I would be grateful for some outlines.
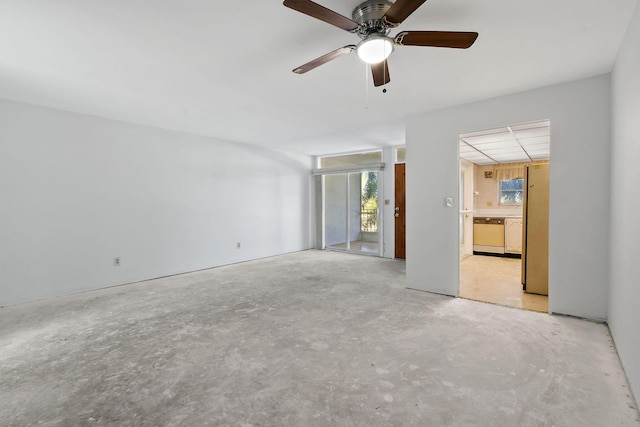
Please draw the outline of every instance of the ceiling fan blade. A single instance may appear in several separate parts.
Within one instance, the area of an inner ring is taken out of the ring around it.
[[[424,3],[427,0],[397,0],[390,8],[386,13],[384,17],[385,21],[392,26],[396,26],[401,23]]]
[[[475,32],[457,32],[435,31],[405,31],[399,33],[395,38],[395,44],[407,46],[422,46],[441,47],[465,49],[473,45],[479,34]]]
[[[374,86],[376,87],[381,86],[390,82],[388,63],[386,60],[379,63],[371,65],[371,69],[373,76]]]
[[[316,3],[310,0],[284,0],[283,4],[287,7],[335,26],[348,31],[353,31],[360,27],[358,23],[338,13]]]
[[[350,53],[357,47],[354,45],[348,45],[333,51],[311,61],[292,70],[295,74],[303,74],[340,56],[344,54]]]

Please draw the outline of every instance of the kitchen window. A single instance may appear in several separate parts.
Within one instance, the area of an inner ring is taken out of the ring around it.
[[[517,205],[522,205],[523,199],[523,192],[524,178],[516,178],[515,179],[505,180],[499,180],[499,204],[502,205],[512,206]]]

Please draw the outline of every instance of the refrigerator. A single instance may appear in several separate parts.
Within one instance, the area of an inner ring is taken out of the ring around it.
[[[523,285],[523,290],[529,293],[544,295],[548,295],[548,263],[549,209],[549,164],[536,164],[526,166],[523,191],[523,244],[521,280]]]

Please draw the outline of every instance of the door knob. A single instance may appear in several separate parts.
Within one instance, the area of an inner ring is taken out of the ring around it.
[[[399,207],[395,207],[395,210],[398,211],[401,209]]]
[[[401,215],[399,213],[395,213],[394,217],[395,216],[397,218]]]

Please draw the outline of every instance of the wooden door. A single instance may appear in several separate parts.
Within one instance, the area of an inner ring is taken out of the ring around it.
[[[406,259],[406,254],[405,250],[406,246],[406,228],[405,205],[405,163],[395,165],[395,209],[394,213],[395,219],[395,258]]]

